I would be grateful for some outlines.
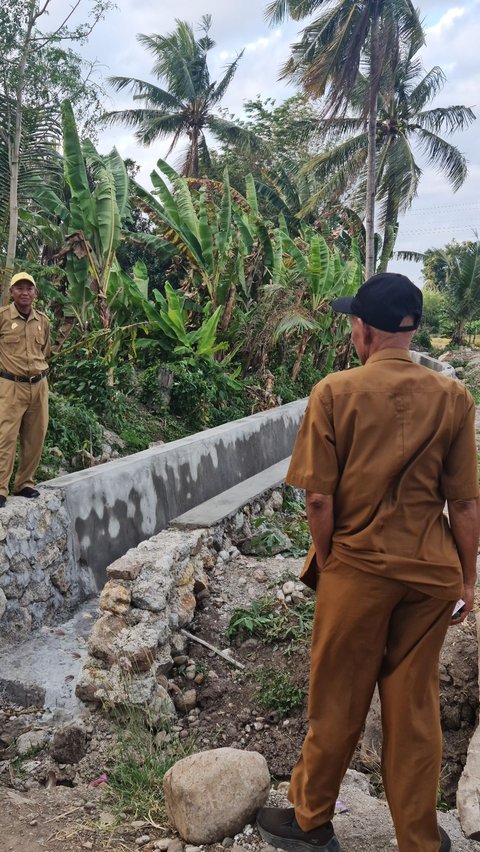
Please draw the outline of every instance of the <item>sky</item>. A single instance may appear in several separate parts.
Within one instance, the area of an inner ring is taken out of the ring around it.
[[[82,52],[87,59],[99,61],[98,71],[106,78],[110,75],[130,76],[150,80],[151,56],[136,40],[136,33],[170,33],[175,27],[175,18],[196,24],[205,13],[211,13],[213,20],[211,34],[217,44],[209,54],[212,79],[219,79],[223,68],[244,48],[245,52],[223,102],[229,111],[241,117],[244,100],[259,96],[276,98],[277,104],[294,92],[293,88],[278,79],[280,66],[289,57],[289,47],[302,27],[299,22],[287,21],[273,28],[264,20],[265,1],[245,0],[234,3],[223,0],[178,0],[174,3],[164,0],[116,0],[117,6],[96,28]],[[448,137],[466,155],[469,165],[469,175],[463,187],[454,194],[445,178],[420,161],[424,170],[418,196],[409,212],[401,219],[397,249],[419,251],[442,246],[454,237],[459,241],[472,238],[476,230],[480,235],[480,147],[478,143],[479,122],[477,120],[467,131]],[[480,119],[480,0],[419,0],[418,4],[426,29],[426,45],[422,53],[425,70],[439,64],[447,76],[447,82],[433,105],[438,106],[461,104],[472,107]],[[124,157],[133,157],[141,167],[139,180],[148,190],[151,186],[149,176],[158,158],[165,156],[169,145],[164,140],[148,148],[139,146],[130,131],[118,126],[98,131],[98,149],[106,154],[114,144]],[[420,265],[393,260],[389,269],[410,275],[417,284],[422,284]],[[133,105],[128,93],[117,94],[110,90],[111,101],[107,108],[120,109]],[[181,151],[177,149],[170,157],[171,165],[177,165]],[[88,8],[88,0],[80,0],[79,16]],[[64,7],[65,0],[55,0]]]

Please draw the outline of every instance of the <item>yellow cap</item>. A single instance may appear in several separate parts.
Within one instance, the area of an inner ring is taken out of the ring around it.
[[[13,276],[10,283],[10,287],[11,287],[20,282],[25,281],[30,283],[36,286],[34,278],[29,274],[25,272],[19,272]]]

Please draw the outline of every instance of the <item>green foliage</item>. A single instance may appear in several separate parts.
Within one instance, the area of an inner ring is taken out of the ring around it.
[[[52,465],[58,464],[69,469],[77,469],[83,467],[82,460],[82,454],[89,455],[92,450],[94,455],[100,453],[102,444],[102,429],[96,416],[81,402],[74,402],[63,398],[55,392],[51,392],[49,401],[50,415],[49,425],[41,462],[42,468],[51,471]],[[58,448],[61,455],[52,456],[51,448]]]
[[[294,684],[288,673],[279,671],[272,666],[265,666],[255,671],[253,676],[259,685],[255,698],[258,704],[264,709],[276,712],[280,718],[287,716],[291,710],[302,705],[305,698],[305,691]]]
[[[158,383],[158,366],[149,367],[140,375],[140,400],[153,413],[162,418],[168,418],[169,414],[183,424],[187,431],[197,431],[203,428],[217,425],[252,413],[245,392],[245,384],[227,374],[221,365],[213,361],[199,361],[192,364],[186,361],[179,361],[165,365],[171,373],[173,377],[169,403]]]
[[[423,289],[423,312],[422,325],[425,326],[432,335],[438,335],[442,332],[445,319],[446,297],[444,293],[432,286],[428,286]]]
[[[114,390],[109,385],[109,371],[105,359],[85,348],[79,348],[66,352],[62,352],[54,359],[52,367],[52,385],[55,391],[70,400],[84,405],[96,414],[107,418],[116,403]]]
[[[267,643],[282,642],[298,643],[308,641],[311,635],[315,603],[313,599],[309,599],[290,607],[286,607],[270,597],[265,597],[252,603],[250,607],[235,609],[231,617],[226,633],[230,642],[237,636],[243,637],[254,636],[264,639]]]
[[[412,348],[420,351],[432,352],[433,346],[429,332],[426,327],[421,327],[415,334],[412,340]]]
[[[252,552],[258,555],[272,556],[278,553],[296,558],[306,554],[311,544],[311,537],[306,515],[305,504],[293,498],[295,492],[288,488],[282,509],[269,516],[260,517],[255,520],[255,526],[258,530],[249,543]]]

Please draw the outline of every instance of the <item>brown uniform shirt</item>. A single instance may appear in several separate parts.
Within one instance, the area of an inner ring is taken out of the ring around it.
[[[460,562],[444,509],[445,500],[473,499],[479,494],[477,474],[473,400],[466,388],[460,383],[412,362],[406,350],[387,349],[372,355],[364,366],[329,375],[314,387],[297,439],[286,479],[288,483],[312,492],[334,496],[335,526],[330,557],[357,568],[396,579],[438,598],[452,600],[461,596],[463,584]],[[312,549],[306,567],[314,555]]]
[[[42,313],[32,308],[27,320],[23,319],[13,303],[0,308],[0,369],[17,376],[33,376],[47,369],[47,359],[50,353],[50,328],[48,318]]]

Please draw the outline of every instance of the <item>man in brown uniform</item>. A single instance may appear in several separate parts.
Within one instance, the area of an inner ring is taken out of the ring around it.
[[[462,384],[411,362],[408,349],[422,310],[422,292],[403,276],[385,273],[369,279],[353,298],[335,300],[332,308],[351,315],[352,339],[363,367],[329,375],[313,389],[290,464],[287,481],[306,490],[306,506],[313,543],[303,574],[305,582],[317,582],[317,603],[313,630],[309,706],[309,728],[299,760],[292,774],[289,797],[295,808],[261,810],[257,818],[261,835],[272,845],[295,852],[339,852],[331,821],[339,788],[363,727],[376,683],[380,691],[383,733],[382,777],[397,836],[399,852],[448,852],[452,847],[447,834],[437,826],[436,805],[442,746],[439,707],[438,658],[448,625],[461,623],[473,607],[478,541],[478,496],[473,399]],[[452,620],[453,606],[460,597],[466,602],[459,616]],[[449,522],[444,515],[445,500],[448,504]]]
[[[48,386],[46,377],[48,370],[46,359],[50,353],[49,334],[49,321],[45,315],[32,307],[37,294],[34,278],[27,273],[21,272],[13,276],[10,287],[12,303],[0,309],[0,508],[5,505],[14,464],[17,437],[20,433],[20,452],[19,465],[14,485],[14,494],[29,498],[36,497],[40,494],[34,487],[33,478],[39,462],[48,425]]]

